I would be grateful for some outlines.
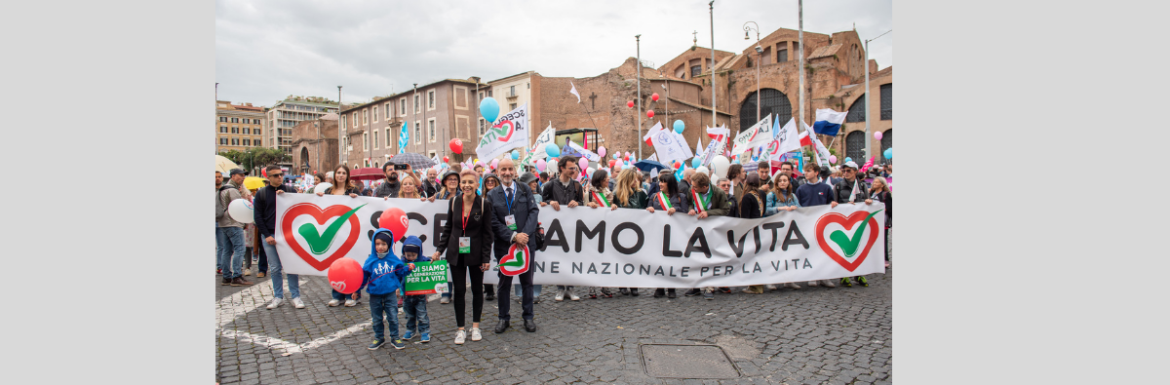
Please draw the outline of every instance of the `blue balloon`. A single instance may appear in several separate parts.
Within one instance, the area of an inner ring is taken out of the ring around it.
[[[890,148],[888,148],[885,150],[883,155],[888,159],[892,159],[892,147]]]
[[[548,145],[547,143],[545,150],[546,154],[550,157],[559,157],[560,155],[560,149],[554,144],[553,143],[549,143]]]
[[[512,159],[514,160],[518,160],[520,155],[518,151],[514,150],[513,150],[511,154]]]
[[[676,120],[673,124],[674,129],[677,133],[682,134],[685,128],[685,126],[684,122],[680,120]]]
[[[692,167],[697,168],[699,167],[701,163],[701,159],[698,157],[694,157],[692,161]]]
[[[498,117],[500,109],[498,102],[493,97],[487,97],[479,104],[480,113],[483,118],[491,124],[493,124]]]
[[[612,155],[613,159],[619,159],[621,158],[620,155],[615,153],[615,154]]]
[[[853,160],[849,157],[846,157],[845,160],[845,162],[849,162]]]

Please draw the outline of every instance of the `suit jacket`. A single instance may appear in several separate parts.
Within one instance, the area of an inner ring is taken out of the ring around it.
[[[451,266],[466,265],[475,266],[491,262],[491,246],[494,239],[490,214],[492,203],[491,199],[483,199],[481,204],[481,197],[476,197],[471,210],[466,230],[466,236],[471,237],[470,254],[462,255],[458,254],[458,238],[465,235],[462,222],[463,208],[463,199],[451,199],[448,212],[448,218],[443,227],[437,249],[444,252]],[[483,210],[485,205],[488,210]]]
[[[526,233],[529,239],[528,246],[530,253],[537,251],[535,240],[535,234],[538,226],[539,205],[534,198],[531,191],[527,185],[514,180],[515,187],[514,196],[510,211],[506,201],[505,189],[509,187],[502,184],[488,192],[488,197],[494,208],[491,217],[491,223],[495,239],[494,249],[497,260],[507,253],[512,243],[511,239],[516,232]],[[506,226],[506,215],[515,215],[517,230],[513,231]]]
[[[708,211],[708,216],[729,216],[731,213],[731,206],[727,195],[723,190],[713,186],[708,186],[709,192],[711,194]],[[692,192],[695,190],[691,189],[686,191],[686,195],[688,207],[696,207],[697,204],[694,200]]]

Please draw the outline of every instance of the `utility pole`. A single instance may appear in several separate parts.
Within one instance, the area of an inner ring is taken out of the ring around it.
[[[710,66],[711,71],[712,111],[712,126],[713,128],[717,126],[716,119],[716,104],[715,81],[715,72],[714,68],[715,62],[715,56],[713,28],[713,6],[714,0],[709,1],[710,26],[711,30],[711,62]]]
[[[637,140],[639,141],[638,150],[638,158],[642,160],[642,147],[641,143],[642,139],[642,123],[641,119],[642,111],[642,102],[640,82],[641,69],[640,54],[640,34],[635,35],[637,47],[637,92],[638,97],[637,104],[638,135]]]
[[[799,118],[800,124],[796,125],[799,133],[803,129],[805,122],[804,116],[805,106],[804,96],[805,92],[805,59],[803,54],[805,47],[803,39],[803,0],[798,0],[798,47],[797,52],[799,60],[799,96],[798,101],[799,105]],[[808,135],[815,135],[813,132]]]
[[[342,127],[342,105],[341,101],[342,87],[340,84],[338,88],[339,95],[338,100],[338,110],[337,112],[338,116],[339,132],[342,136],[339,139],[339,161],[348,165],[348,151],[346,146],[348,137],[347,132],[347,127]],[[344,153],[344,158],[340,155]]]
[[[863,64],[865,69],[865,93],[866,97],[865,106],[865,138],[864,155],[867,159],[871,156],[870,152],[871,145],[870,141],[871,137],[870,126],[870,105],[873,100],[868,97],[870,96],[869,89],[868,43],[892,31],[892,29],[872,39],[865,40],[864,44],[865,56],[865,60]]]

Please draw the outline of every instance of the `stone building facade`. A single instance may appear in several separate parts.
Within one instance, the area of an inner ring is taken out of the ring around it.
[[[233,104],[229,101],[219,99],[216,103],[216,133],[215,137],[216,153],[232,150],[245,151],[251,148],[262,146],[263,131],[265,129],[263,107],[255,107],[250,103]]]
[[[292,152],[292,164],[296,174],[313,173],[320,171],[324,173],[335,169],[338,164],[338,115],[334,113],[329,113],[318,119],[301,121],[292,128],[290,137],[289,146]]]
[[[481,82],[477,77],[466,80],[456,79],[445,79],[412,89],[360,105],[346,106],[341,115],[339,138],[344,141],[339,161],[349,164],[351,168],[368,167],[380,167],[393,155],[404,152],[423,154],[429,158],[449,156],[453,163],[467,156],[474,156],[474,144],[478,137],[475,126],[479,116],[476,91],[491,88],[488,84]],[[462,154],[452,154],[447,143],[456,136],[464,142]],[[409,141],[405,147],[398,147],[399,135],[403,123],[407,124]]]

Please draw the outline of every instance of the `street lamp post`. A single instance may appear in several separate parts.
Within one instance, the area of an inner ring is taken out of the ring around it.
[[[641,68],[640,55],[640,34],[636,35],[637,53],[637,96],[638,94],[637,103],[638,139],[639,143],[638,148],[638,158],[643,159],[641,140],[642,124],[641,118],[642,110],[642,101],[640,83]]]
[[[716,121],[716,107],[715,78],[715,72],[714,68],[715,62],[715,56],[713,26],[713,6],[714,0],[710,0],[709,5],[710,24],[711,32],[711,61],[710,66],[711,71],[712,111],[712,126],[713,128],[717,126]]]
[[[338,111],[337,111],[340,137],[339,140],[339,161],[348,165],[348,150],[346,149],[347,133],[347,127],[342,127],[341,123],[342,109],[341,97],[342,93],[342,85],[337,86],[339,95],[338,100]],[[344,158],[340,155],[344,153]]]
[[[871,149],[870,116],[870,105],[873,100],[867,96],[872,96],[869,93],[869,77],[868,54],[868,43],[892,31],[892,29],[872,39],[865,40],[864,44],[865,58],[863,63],[865,75],[865,93],[867,97],[865,103],[865,121],[866,125],[865,136],[864,156],[868,159],[871,155]]]
[[[762,101],[760,93],[760,81],[761,77],[760,72],[760,67],[762,64],[762,47],[760,46],[759,29],[758,24],[753,21],[749,21],[744,24],[745,36],[745,40],[750,40],[749,30],[756,32],[757,38],[757,45],[756,50],[758,54],[758,58],[756,63],[757,73],[757,91],[756,95],[757,99],[756,101],[757,107],[757,123],[761,118],[761,109]],[[748,26],[749,23],[755,25],[755,28]]]

